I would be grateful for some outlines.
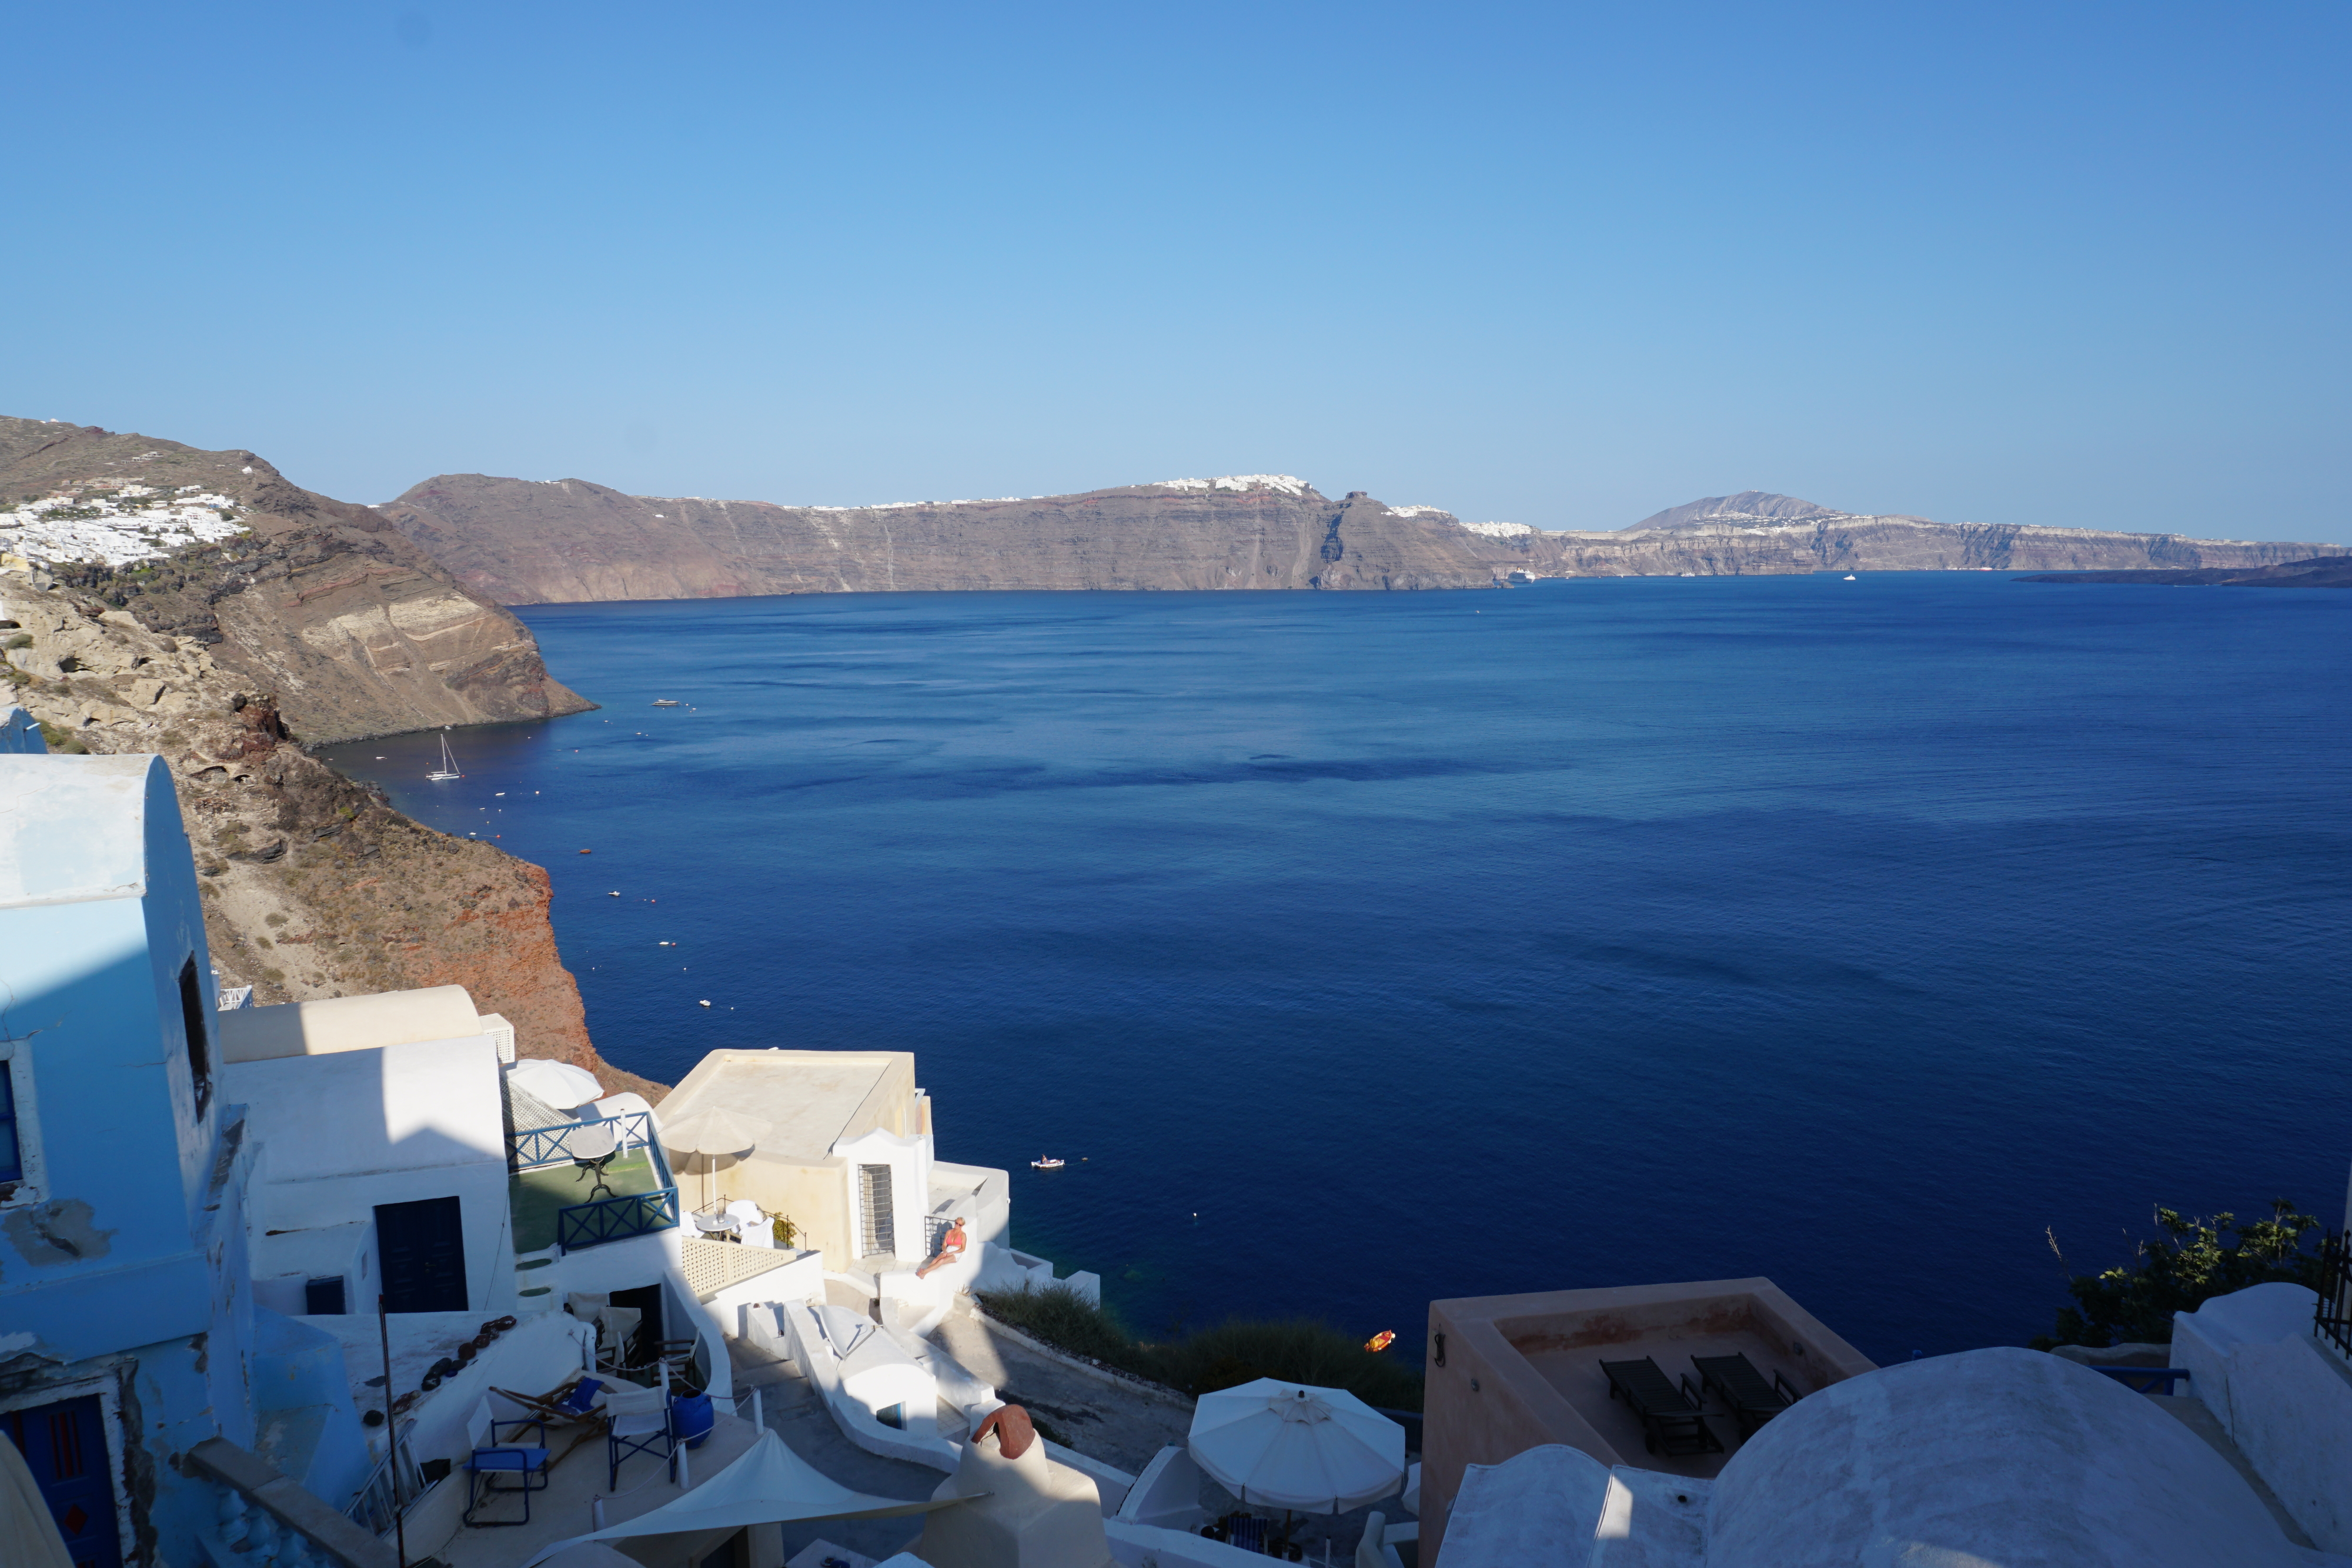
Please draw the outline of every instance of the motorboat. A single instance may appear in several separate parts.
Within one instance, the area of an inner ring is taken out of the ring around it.
[[[650,706],[657,707],[676,707],[681,705],[677,701],[669,699],[656,699]]]
[[[426,774],[429,781],[446,781],[461,779],[465,777],[456,762],[445,732],[440,738],[441,747],[441,764],[438,768]]]
[[[1066,1162],[1059,1157],[1046,1156],[1031,1162],[1032,1167],[1043,1170],[1063,1169]]]
[[[1853,581],[1857,580],[1853,574],[1849,573],[1844,577],[1843,580]]]

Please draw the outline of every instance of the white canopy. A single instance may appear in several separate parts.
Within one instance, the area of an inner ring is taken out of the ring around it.
[[[636,1519],[551,1544],[528,1561],[522,1568],[532,1568],[581,1543],[655,1535],[739,1529],[758,1524],[833,1519],[882,1518],[922,1513],[964,1500],[960,1498],[908,1501],[854,1491],[824,1477],[792,1450],[772,1431],[764,1431],[747,1452],[703,1485]]]
[[[516,1061],[507,1070],[509,1082],[551,1107],[560,1110],[572,1109],[603,1098],[605,1091],[592,1073],[571,1063],[547,1059],[530,1058]]]
[[[1188,1437],[1193,1461],[1245,1503],[1318,1513],[1344,1512],[1395,1492],[1404,1474],[1404,1428],[1345,1391],[1261,1379],[1200,1397]]]

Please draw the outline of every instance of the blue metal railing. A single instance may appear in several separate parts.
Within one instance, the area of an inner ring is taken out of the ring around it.
[[[678,1195],[675,1186],[667,1186],[651,1192],[616,1197],[560,1209],[557,1215],[557,1243],[565,1252],[677,1227],[679,1222]]]
[[[613,1150],[625,1151],[636,1146],[656,1147],[650,1113],[639,1111],[606,1119],[580,1122],[519,1132],[508,1140],[509,1170],[520,1171],[561,1164],[581,1157],[596,1157]],[[593,1148],[593,1155],[583,1155],[583,1148]],[[583,1133],[593,1133],[593,1137],[582,1138]]]

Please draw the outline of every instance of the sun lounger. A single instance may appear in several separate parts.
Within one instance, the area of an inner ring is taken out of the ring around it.
[[[1699,1394],[1712,1391],[1719,1396],[1738,1421],[1743,1439],[1800,1398],[1801,1395],[1776,1370],[1769,1382],[1743,1353],[1720,1356],[1692,1356],[1692,1362],[1700,1377]]]
[[[1612,1398],[1622,1398],[1643,1425],[1645,1447],[1650,1453],[1679,1457],[1722,1451],[1722,1443],[1706,1425],[1696,1403],[1667,1378],[1654,1359],[1645,1357],[1633,1361],[1599,1362],[1608,1380]]]

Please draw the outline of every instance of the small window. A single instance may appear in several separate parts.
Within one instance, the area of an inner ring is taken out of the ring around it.
[[[186,1047],[197,1115],[203,1115],[208,1105],[212,1089],[207,1009],[193,956],[184,963],[178,980]]]
[[[347,1315],[345,1281],[341,1275],[309,1279],[305,1285],[305,1315]]]
[[[0,1184],[22,1181],[25,1176],[22,1145],[19,1134],[16,1100],[13,1080],[13,1061],[0,1059]]]

